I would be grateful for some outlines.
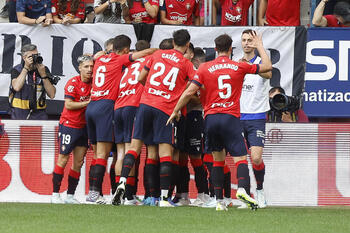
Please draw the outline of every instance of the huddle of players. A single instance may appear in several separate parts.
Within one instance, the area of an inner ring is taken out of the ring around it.
[[[86,111],[87,131],[95,153],[90,172],[90,190],[86,201],[94,203],[102,203],[101,198],[102,183],[108,156],[113,144],[113,130],[111,126],[114,118],[114,141],[117,145],[117,159],[115,169],[115,181],[118,185],[112,199],[112,204],[121,205],[126,191],[127,202],[133,203],[133,196],[136,184],[135,173],[135,163],[138,159],[143,144],[147,145],[147,157],[145,169],[146,204],[154,205],[158,202],[159,207],[171,207],[176,206],[170,198],[176,184],[177,198],[183,201],[187,199],[189,175],[187,165],[187,153],[195,170],[195,179],[199,195],[197,201],[203,203],[208,192],[208,184],[202,158],[202,133],[203,123],[201,103],[204,109],[204,119],[205,151],[213,154],[213,164],[210,170],[210,179],[215,193],[217,210],[227,210],[223,198],[224,170],[226,151],[234,157],[237,168],[238,188],[236,196],[254,210],[257,206],[257,202],[249,196],[249,175],[246,157],[247,153],[239,120],[239,100],[245,74],[271,71],[271,64],[263,47],[261,39],[255,32],[251,32],[252,41],[251,46],[257,49],[261,57],[261,64],[238,63],[229,59],[232,51],[232,39],[226,34],[217,37],[215,41],[218,57],[213,61],[203,64],[196,73],[190,59],[194,61],[195,67],[205,60],[205,54],[198,48],[199,60],[194,50],[190,48],[190,36],[187,30],[178,30],[173,33],[173,47],[166,50],[145,49],[145,47],[129,55],[130,39],[122,34],[113,39],[113,52],[97,57],[94,67],[91,94],[91,100],[88,104]],[[63,178],[62,166],[57,162],[53,176],[54,190],[53,197],[59,198],[57,186]],[[63,148],[68,141],[66,136],[60,138],[60,153],[66,158],[70,152],[64,154]],[[78,88],[70,89],[67,82],[65,96]],[[64,127],[67,121],[61,120],[60,126]],[[180,111],[185,118],[180,120]],[[82,113],[86,105],[79,108]],[[178,122],[171,120],[178,118]],[[62,175],[59,180],[57,174]]]

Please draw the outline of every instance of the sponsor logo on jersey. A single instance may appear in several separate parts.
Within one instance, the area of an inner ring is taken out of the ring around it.
[[[166,92],[160,90],[152,89],[154,88],[149,88],[148,93],[153,95],[160,96],[164,98],[169,100],[171,96],[171,95],[166,93]]]
[[[254,85],[248,84],[244,84],[242,90],[245,91],[252,91],[254,87]]]
[[[93,91],[92,90],[91,95],[95,97],[107,96],[108,95],[110,91],[108,90],[104,91]]]
[[[227,12],[225,12],[225,19],[231,22],[237,22],[241,21],[242,17],[242,15],[240,14],[235,16]]]
[[[170,19],[173,20],[177,21],[178,20],[187,21],[187,14],[181,14],[177,12],[171,12],[172,15],[170,15]]]
[[[136,89],[135,88],[131,90],[121,91],[118,97],[118,98],[122,98],[122,97],[136,94]]]
[[[213,103],[211,106],[211,108],[221,107],[223,108],[227,108],[233,106],[234,102],[232,101],[233,102],[218,103]]]

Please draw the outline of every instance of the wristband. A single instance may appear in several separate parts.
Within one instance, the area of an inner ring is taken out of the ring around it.
[[[25,67],[22,68],[25,69],[28,73],[29,71],[30,70]]]
[[[49,78],[46,76],[45,77],[41,77],[42,80]]]

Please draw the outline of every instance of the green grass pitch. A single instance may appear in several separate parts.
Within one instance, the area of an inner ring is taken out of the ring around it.
[[[232,207],[226,212],[217,212],[213,209],[189,207],[164,208],[139,206],[85,205],[63,205],[16,203],[0,203],[0,233],[15,232],[23,233],[32,232],[36,233],[43,232],[73,233],[80,232],[130,232],[174,232],[178,233],[191,232],[214,232],[257,233],[263,232],[270,233],[314,233],[350,233],[350,207],[307,207],[303,208],[299,207],[294,208],[270,207],[253,211],[247,209],[241,210]]]

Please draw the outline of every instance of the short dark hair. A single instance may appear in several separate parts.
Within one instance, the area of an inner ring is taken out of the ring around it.
[[[205,62],[206,60],[206,55],[203,49],[199,47],[195,47],[197,48],[194,48],[194,55],[193,60],[197,59],[198,60],[201,62]]]
[[[135,45],[135,47],[136,51],[140,51],[150,48],[150,43],[148,41],[144,40],[139,40]]]
[[[122,49],[126,48],[130,49],[131,41],[131,39],[127,36],[123,34],[121,35],[119,35],[114,38],[113,44],[114,50],[118,52],[119,51],[124,50]]]
[[[283,94],[285,94],[285,90],[281,87],[277,86],[278,87],[273,87],[269,90],[269,94],[271,94],[277,91]]]
[[[22,46],[21,51],[21,55],[23,56],[26,52],[31,51],[33,51],[37,49],[37,46],[33,44],[26,44]]]
[[[174,48],[173,43],[173,38],[168,38],[163,40],[162,40],[160,44],[159,43],[159,48],[163,50],[167,50],[172,49]]]
[[[194,52],[194,46],[190,41],[189,48],[188,48],[193,54]]]
[[[173,36],[175,46],[176,45],[182,47],[180,46],[185,46],[190,40],[191,38],[189,33],[188,30],[184,29],[179,29],[181,30],[174,31]]]
[[[253,30],[251,29],[247,29],[243,31],[242,34],[242,35],[245,34],[249,34],[253,33]]]
[[[230,36],[226,34],[223,34],[219,36],[215,39],[215,47],[218,53],[219,52],[228,52],[229,50],[232,46],[232,40]]]

